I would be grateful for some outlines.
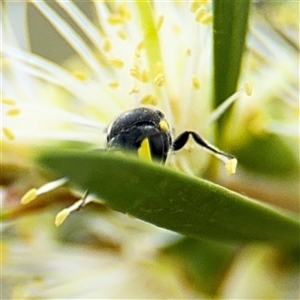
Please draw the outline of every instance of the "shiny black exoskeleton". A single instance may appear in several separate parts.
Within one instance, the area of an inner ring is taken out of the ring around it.
[[[108,130],[107,137],[108,148],[119,149],[125,149],[133,151],[138,151],[142,143],[146,139],[148,139],[150,148],[151,156],[162,163],[166,161],[167,156],[170,150],[176,151],[182,148],[187,142],[189,135],[191,135],[197,144],[204,147],[213,153],[222,155],[231,158],[232,156],[215,149],[206,142],[196,133],[192,131],[185,131],[181,134],[173,141],[170,128],[166,120],[164,115],[161,111],[147,108],[137,108],[123,113],[112,123]]]
[[[138,108],[126,112],[120,115],[111,125],[108,130],[107,136],[108,148],[124,149],[137,151],[140,147],[142,142],[145,138],[149,139],[151,155],[157,160],[164,162],[172,144],[171,134],[167,122],[165,121],[163,113],[157,110],[146,108]]]

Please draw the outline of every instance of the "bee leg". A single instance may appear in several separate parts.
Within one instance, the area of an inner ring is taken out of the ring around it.
[[[189,135],[191,135],[196,143],[202,147],[213,153],[218,156],[224,156],[230,159],[235,158],[231,155],[226,153],[219,150],[204,140],[201,136],[196,133],[192,131],[186,131],[182,133],[174,140],[172,147],[173,150],[176,151],[182,148],[186,143],[188,139]]]

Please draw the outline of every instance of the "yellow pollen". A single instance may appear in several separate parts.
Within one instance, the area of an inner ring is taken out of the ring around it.
[[[186,52],[186,56],[190,57],[192,52],[191,53],[191,49],[187,49]]]
[[[154,95],[149,94],[145,96],[141,99],[140,103],[141,102],[142,104],[157,105],[158,103],[157,99],[153,96]]]
[[[230,175],[235,174],[237,165],[237,160],[234,158],[233,158],[229,160],[226,164],[225,168],[227,175]]]
[[[149,82],[149,71],[147,70],[143,70],[142,74],[141,75],[141,81],[145,83]]]
[[[18,108],[11,108],[13,109],[9,109],[6,113],[6,115],[12,117],[14,116],[18,116],[21,112],[22,111]]]
[[[160,129],[164,131],[168,131],[169,129],[169,127],[166,121],[165,120],[161,120],[159,123],[159,125]]]
[[[250,82],[246,81],[244,85],[245,92],[247,96],[251,96],[252,94],[252,84],[251,86]]]
[[[31,189],[30,190],[26,192],[26,194],[22,197],[20,202],[24,205],[29,203],[34,200],[37,196],[37,189],[33,188]]]
[[[118,6],[118,10],[119,14],[121,17],[122,18],[125,20],[130,20],[131,18],[131,13],[126,4],[122,4]]]
[[[154,84],[158,86],[159,87],[160,87],[164,84],[165,80],[165,77],[163,73],[159,73],[155,76],[154,80]]]
[[[9,116],[16,116],[20,114],[21,110],[17,108],[13,108],[15,109],[11,109],[6,112],[6,115]]]
[[[161,27],[163,24],[164,20],[164,16],[162,15],[160,16],[159,16],[155,25],[156,30],[159,31]]]
[[[110,25],[117,25],[122,24],[124,23],[124,19],[118,14],[112,14],[108,16],[107,21]]]
[[[202,6],[200,6],[196,11],[195,16],[195,20],[198,22],[202,22],[202,18],[205,16],[206,12],[205,8]]]
[[[73,76],[79,80],[82,81],[86,81],[88,77],[88,76],[85,72],[78,70],[77,70],[73,72]]]
[[[119,30],[118,32],[117,30],[117,35],[118,35],[120,39],[125,40],[127,39],[127,35],[125,31],[123,30]]]
[[[63,223],[68,216],[70,212],[69,211],[68,209],[63,209],[62,211],[57,214],[55,221],[55,225],[58,227]]]
[[[119,86],[119,82],[117,81],[113,81],[109,83],[108,82],[108,86],[112,89],[117,89]]]
[[[212,22],[213,18],[213,17],[212,13],[208,13],[206,14],[201,18],[200,22],[205,25],[210,24]]]
[[[198,78],[194,75],[192,79],[192,85],[195,90],[201,89],[200,88],[200,83]]]
[[[112,49],[112,45],[110,39],[109,40],[106,36],[103,40],[103,48],[105,52],[110,52]]]
[[[109,60],[108,58],[108,63],[112,66],[118,68],[123,68],[124,64],[124,63],[121,59],[115,58],[110,58]]]
[[[138,80],[141,80],[141,77],[138,66],[132,66],[134,67],[130,68],[129,73],[130,71],[130,75]]]
[[[16,101],[10,98],[2,98],[1,101],[2,104],[11,106],[16,105]]]
[[[140,92],[140,88],[136,86],[134,87],[129,91],[129,95],[135,94]]]
[[[15,139],[15,135],[12,130],[6,127],[3,127],[2,130],[3,134],[5,135],[7,139],[12,141],[13,140]]]
[[[193,0],[191,4],[190,11],[192,12],[196,12],[198,8],[207,2],[207,0]]]

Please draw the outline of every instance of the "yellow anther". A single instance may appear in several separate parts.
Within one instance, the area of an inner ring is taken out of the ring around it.
[[[206,9],[202,6],[201,6],[197,8],[195,15],[195,20],[198,22],[202,22],[202,18],[204,17],[206,13]]]
[[[159,16],[156,22],[155,27],[157,31],[159,31],[163,24],[164,20],[164,16],[162,15],[160,16]]]
[[[142,141],[141,145],[138,150],[138,154],[139,158],[149,161],[151,161],[152,160],[150,147],[149,140],[150,139],[146,138]]]
[[[58,227],[63,223],[68,216],[70,212],[69,211],[68,209],[63,209],[62,211],[57,214],[55,221],[55,225]]]
[[[7,127],[3,127],[2,130],[3,134],[5,135],[7,139],[12,140],[16,139],[15,138],[15,135],[12,130]]]
[[[21,199],[21,204],[25,204],[24,205],[29,203],[34,200],[37,196],[37,189],[33,188],[31,189],[27,192],[26,193]]]
[[[200,82],[198,78],[194,75],[192,78],[192,87],[196,90],[200,89]]]
[[[226,164],[225,168],[227,175],[230,175],[235,174],[237,165],[237,159],[233,158],[229,160],[228,161]]]
[[[143,51],[144,46],[144,42],[142,41],[140,41],[137,45],[135,51],[135,55],[136,57],[140,57],[141,53],[142,49]]]
[[[145,96],[141,99],[140,103],[141,102],[143,104],[153,105],[157,105],[158,104],[157,97],[156,99],[153,95],[149,94]]]
[[[112,66],[118,68],[123,68],[124,64],[124,63],[121,59],[115,58],[110,58],[109,60],[108,58],[108,63]]]
[[[190,57],[192,52],[191,49],[187,49],[186,52],[186,56]]]
[[[107,21],[110,25],[116,25],[123,24],[124,22],[124,20],[121,15],[117,14],[112,14],[108,16]]]
[[[251,96],[252,94],[252,84],[251,86],[250,82],[246,81],[244,85],[244,89],[247,96]]]
[[[131,18],[131,13],[126,4],[122,4],[118,6],[118,10],[119,14],[121,17],[122,18],[125,20],[130,20]]]
[[[138,80],[141,80],[141,76],[138,66],[132,66],[134,67],[130,68],[129,73],[130,71],[130,75]]]
[[[134,87],[129,91],[129,95],[135,94],[140,92],[140,88],[136,86]]]
[[[192,12],[196,12],[198,8],[207,2],[207,0],[193,0],[191,4],[190,11]]]
[[[1,101],[2,104],[11,106],[16,105],[16,101],[10,98],[2,98]]]
[[[103,48],[105,52],[110,52],[112,49],[112,45],[110,39],[109,40],[106,36],[103,40]]]
[[[14,108],[9,110],[6,112],[7,117],[8,116],[16,116],[20,114],[21,110],[17,108]]]
[[[142,74],[141,75],[141,81],[145,83],[149,82],[149,71],[147,70],[143,70]]]
[[[118,81],[113,81],[109,83],[108,82],[108,86],[112,89],[117,89],[119,86],[120,85]]]
[[[200,22],[205,25],[212,23],[213,18],[213,14],[212,13],[208,13],[206,14],[201,18]]]
[[[168,123],[164,120],[161,120],[159,123],[159,125],[160,129],[164,131],[168,131],[169,129]]]
[[[158,86],[159,87],[161,87],[165,82],[165,77],[163,73],[159,73],[155,76],[154,80],[154,84]]]
[[[123,30],[118,30],[117,32],[117,36],[118,35],[120,39],[125,40],[127,39],[127,35],[125,31]]]
[[[73,76],[79,80],[82,81],[86,81],[88,77],[88,76],[85,72],[78,70],[77,70],[73,72]]]

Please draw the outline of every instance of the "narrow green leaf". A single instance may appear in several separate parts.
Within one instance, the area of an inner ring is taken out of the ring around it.
[[[214,32],[214,81],[215,107],[216,107],[232,94],[235,92],[239,76],[247,29],[248,16],[250,5],[250,0],[234,0],[230,1],[222,0],[214,0],[214,22],[213,26]],[[224,125],[224,116],[219,121],[219,126]]]
[[[266,241],[290,245],[299,245],[299,235],[300,225],[298,220],[281,212],[240,195],[210,182],[193,177],[186,176],[159,164],[144,162],[130,156],[123,156],[103,151],[105,152],[80,152],[46,153],[39,159],[42,163],[56,171],[62,176],[68,176],[70,180],[81,187],[95,193],[104,200],[113,209],[136,217],[154,224],[192,237],[207,238],[231,241]]]

